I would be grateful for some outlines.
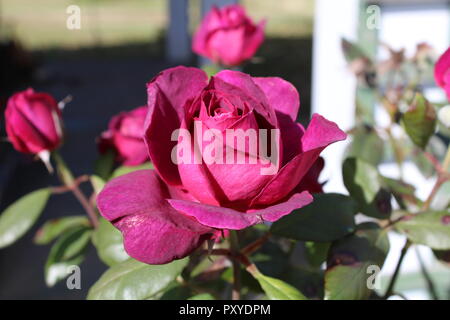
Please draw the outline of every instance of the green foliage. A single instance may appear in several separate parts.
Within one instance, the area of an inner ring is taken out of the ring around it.
[[[250,272],[259,283],[269,299],[272,300],[307,300],[307,298],[294,287],[281,280],[266,276],[256,270]]]
[[[389,242],[386,231],[379,228],[377,224],[371,223],[360,224],[355,233],[333,243],[330,249],[325,276],[325,299],[332,300],[350,300],[365,299],[369,298],[371,291],[367,285],[370,274],[368,267],[375,266],[381,270],[386,256],[389,250]]]
[[[425,245],[433,249],[442,250],[450,250],[450,211],[431,211],[414,215],[410,215],[404,218],[399,222],[395,226],[398,231],[404,233],[411,242]]]
[[[382,186],[381,177],[375,167],[368,163],[360,159],[354,158],[347,158],[343,165],[343,178],[345,186],[353,198],[358,203],[359,209],[361,212],[368,216],[380,219],[389,219],[392,210],[391,203],[391,194]]]
[[[78,226],[65,233],[55,242],[50,251],[45,267],[45,274],[46,284],[50,287],[55,285],[59,281],[63,279],[69,275],[68,268],[73,265],[79,265],[84,259],[85,251],[90,241],[92,231],[90,228],[83,226]]]
[[[69,216],[60,218],[47,221],[37,232],[34,238],[34,243],[41,245],[48,244],[55,239],[64,233],[73,228],[79,226],[89,226],[90,224],[89,220],[84,216]]]
[[[338,194],[317,194],[311,204],[301,209],[297,210],[274,223],[271,228],[271,232],[276,235],[285,237],[296,240],[308,241],[327,242],[333,241],[342,237],[352,232],[355,226],[354,219],[357,209],[355,202],[349,197]]]
[[[140,300],[149,299],[162,292],[172,283],[181,272],[188,262],[187,258],[181,260],[177,260],[165,265],[149,265],[130,259],[115,265],[106,271],[101,277],[90,289],[87,298],[91,300]]]
[[[417,94],[413,102],[407,111],[402,115],[402,123],[407,133],[415,145],[423,149],[427,146],[429,140],[434,133],[436,129],[437,116],[434,107],[427,101],[423,95]]]
[[[28,194],[17,200],[7,208],[5,210],[0,216],[0,248],[6,247],[12,244],[24,235],[33,225],[37,220],[42,212],[51,194],[51,190],[48,188],[43,188]]]
[[[351,143],[346,151],[346,158],[354,157],[359,158],[375,166],[381,163],[383,159],[384,155],[385,143],[379,136],[375,130],[371,127],[366,126],[362,126],[354,129],[352,133],[352,139]]]
[[[99,218],[99,223],[98,228],[94,231],[92,239],[93,243],[97,250],[98,255],[103,262],[109,266],[122,262],[128,259],[129,257],[125,251],[123,244],[123,238],[121,232],[114,227],[110,222],[103,218]]]

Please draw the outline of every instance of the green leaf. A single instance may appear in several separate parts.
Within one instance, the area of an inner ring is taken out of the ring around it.
[[[116,169],[112,174],[111,178],[113,178],[126,174],[136,171],[141,170],[145,170],[154,169],[153,164],[149,162],[147,162],[143,164],[138,166],[122,166]]]
[[[70,229],[79,226],[89,226],[90,224],[89,220],[84,216],[69,216],[64,218],[53,219],[46,222],[37,232],[34,238],[34,243],[41,245],[47,244],[49,243]]]
[[[148,265],[131,259],[115,265],[106,271],[101,277],[90,289],[87,298],[90,300],[141,300],[148,299],[164,290],[168,285],[172,283],[181,272],[188,262],[187,258],[181,260],[177,260],[165,265]]]
[[[130,258],[125,251],[123,244],[123,238],[121,232],[114,227],[110,222],[103,218],[99,218],[99,223],[98,228],[94,231],[92,240],[97,250],[98,255],[103,262],[109,266],[122,262]]]
[[[105,185],[105,181],[101,178],[99,176],[93,175],[89,177],[95,193],[97,196],[101,191]]]
[[[343,177],[344,183],[352,198],[356,200],[361,212],[368,216],[380,219],[388,219],[392,211],[391,202],[391,193],[382,187],[381,178],[376,168],[370,164],[360,159],[354,158],[347,158],[343,165]]]
[[[331,244],[327,242],[323,243],[315,242],[306,242],[305,245],[305,254],[307,258],[310,265],[314,268],[318,268],[325,262],[328,255],[328,252]]]
[[[324,296],[323,284],[324,284],[324,270],[311,270],[310,268],[302,267],[292,267],[287,269],[282,279],[300,290],[308,299],[312,299],[316,300],[318,299],[322,300]]]
[[[254,277],[259,283],[269,299],[272,300],[307,300],[307,298],[295,288],[285,282],[281,280],[266,276],[256,270],[251,272]]]
[[[370,264],[366,263],[360,264],[362,265],[354,266],[338,265],[327,271],[325,277],[325,300],[365,300],[370,296],[370,292],[367,286],[367,279],[368,275],[366,270]]]
[[[396,229],[400,232],[404,233],[413,243],[425,245],[433,249],[442,250],[446,250],[450,249],[450,212],[446,211],[431,211],[413,215],[407,216],[402,220],[395,224]]]
[[[319,194],[314,196],[314,201],[309,205],[293,212],[274,223],[271,228],[271,232],[276,235],[292,239],[306,241],[328,242],[333,241],[342,237],[349,233],[353,232],[355,227],[354,216],[357,211],[355,202],[350,198],[346,196],[338,194]]]
[[[404,201],[409,202],[415,205],[419,205],[420,201],[415,195],[415,191],[416,191],[415,187],[400,180],[393,179],[385,177],[382,177],[382,185],[390,192],[391,192],[401,208],[406,209],[407,207]]]
[[[450,250],[433,250],[433,252],[436,258],[441,262],[447,266],[450,267]]]
[[[92,230],[89,228],[82,226],[74,228],[60,237],[51,248],[45,267],[45,274],[46,284],[50,287],[54,286],[59,281],[63,279],[69,275],[68,268],[73,265],[79,265],[84,259],[84,254],[91,238]]]
[[[215,298],[211,295],[207,293],[202,293],[204,294],[199,294],[191,297],[187,300],[215,300]]]
[[[0,216],[0,249],[9,246],[25,234],[33,225],[37,220],[44,208],[51,194],[51,190],[48,188],[41,189],[28,194],[16,201],[7,208],[5,210]]]
[[[389,240],[387,236],[387,231],[380,229],[378,225],[374,223],[366,223],[359,225],[355,233],[333,243],[330,249],[325,276],[325,299],[332,300],[353,300],[366,299],[370,296],[371,292],[367,284],[369,276],[373,275],[368,268],[371,266],[381,269],[389,249]]]
[[[359,158],[371,164],[376,166],[383,160],[384,154],[385,144],[383,140],[378,136],[377,132],[370,127],[366,126],[362,126],[355,129],[352,133],[352,139],[351,143],[346,151],[346,158],[352,157]]]
[[[115,151],[110,149],[106,152],[102,154],[100,154],[95,163],[95,175],[106,181],[108,180],[113,170],[116,155]]]
[[[341,44],[344,54],[344,55],[348,63],[350,63],[357,59],[368,59],[367,55],[365,53],[359,46],[352,42],[345,39],[341,39]]]
[[[186,285],[178,283],[179,282],[175,281],[170,285],[164,289],[164,292],[160,295],[162,296],[156,295],[151,298],[151,299],[168,300],[186,300],[194,294],[192,288]]]
[[[437,116],[434,107],[426,100],[424,96],[418,93],[408,110],[402,115],[402,124],[411,140],[412,140],[414,144],[423,149],[427,146],[429,140],[435,132],[436,128]]]

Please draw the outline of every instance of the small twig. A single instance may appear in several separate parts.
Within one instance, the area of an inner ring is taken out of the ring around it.
[[[437,172],[439,173],[443,171],[443,169],[439,161],[434,155],[429,152],[426,152],[425,150],[424,155],[430,162],[431,162],[434,167],[436,171]]]
[[[388,288],[385,293],[384,298],[385,299],[389,298],[392,295],[395,284],[403,261],[406,254],[408,250],[411,245],[411,241],[407,240],[401,252],[400,257],[396,266],[396,268],[388,286]]]
[[[98,218],[96,213],[86,197],[79,188],[78,185],[72,185],[74,186],[70,186],[71,190],[82,206],[85,210],[89,217],[94,228],[97,228],[98,224]]]
[[[442,176],[438,176],[438,178],[430,194],[424,203],[422,210],[425,211],[429,209],[434,198],[443,184],[447,181],[447,178],[446,178]]]
[[[416,253],[421,269],[422,274],[427,284],[428,290],[433,300],[439,300],[434,284],[427,270],[426,269],[425,265],[419,251],[417,247],[415,248]]]
[[[248,256],[249,255],[250,255],[257,250],[270,238],[271,234],[272,233],[268,232],[265,234],[260,238],[251,243],[242,249],[241,253]]]
[[[69,192],[73,191],[71,190],[73,189],[69,186],[63,185],[61,186],[51,187],[51,192],[54,194],[61,194]],[[75,185],[79,185],[89,180],[89,178],[86,174],[75,179],[74,182]]]

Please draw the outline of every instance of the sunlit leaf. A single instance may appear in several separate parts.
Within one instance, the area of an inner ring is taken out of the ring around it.
[[[23,236],[33,225],[37,220],[42,212],[51,194],[51,190],[49,188],[45,188],[33,192],[24,196],[6,208],[0,216],[0,248],[7,247]]]
[[[100,218],[98,228],[94,231],[92,239],[95,246],[98,254],[100,258],[103,262],[109,266],[122,262],[128,259],[129,257],[124,248],[123,243],[123,238],[121,232],[113,226],[110,222],[103,218]]]
[[[89,226],[90,222],[86,216],[69,216],[60,218],[47,221],[37,232],[33,241],[37,244],[43,245],[49,243],[58,237],[65,232],[75,227],[80,226]]]
[[[101,277],[90,289],[88,295],[88,300],[141,300],[148,299],[163,291],[168,285],[172,283],[181,272],[188,262],[187,258],[181,260],[177,260],[165,265],[148,265],[132,259],[123,262],[115,265],[106,271]]]

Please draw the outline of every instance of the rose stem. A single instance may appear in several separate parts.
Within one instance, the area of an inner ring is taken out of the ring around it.
[[[391,279],[387,290],[385,296],[384,294],[384,299],[385,299],[389,298],[392,294],[395,284],[396,281],[404,258],[408,250],[411,245],[411,241],[407,240],[401,252],[400,257],[393,275]]]
[[[430,275],[426,268],[426,267],[419,251],[417,247],[416,246],[415,250],[421,269],[422,274],[427,284],[428,290],[433,300],[439,300],[434,284]]]
[[[97,229],[98,223],[98,218],[96,213],[86,197],[80,189],[77,182],[74,178],[72,173],[59,153],[53,151],[53,157],[56,162],[57,166],[58,174],[59,178],[64,185],[72,192],[86,212],[90,220],[93,227]]]
[[[239,244],[237,231],[231,230],[229,239],[230,245],[230,249],[233,256],[233,259],[231,259],[232,263],[233,271],[233,283],[232,296],[232,300],[240,300],[241,296],[240,290],[241,284],[241,275],[240,264],[236,257],[240,255],[239,248]]]

